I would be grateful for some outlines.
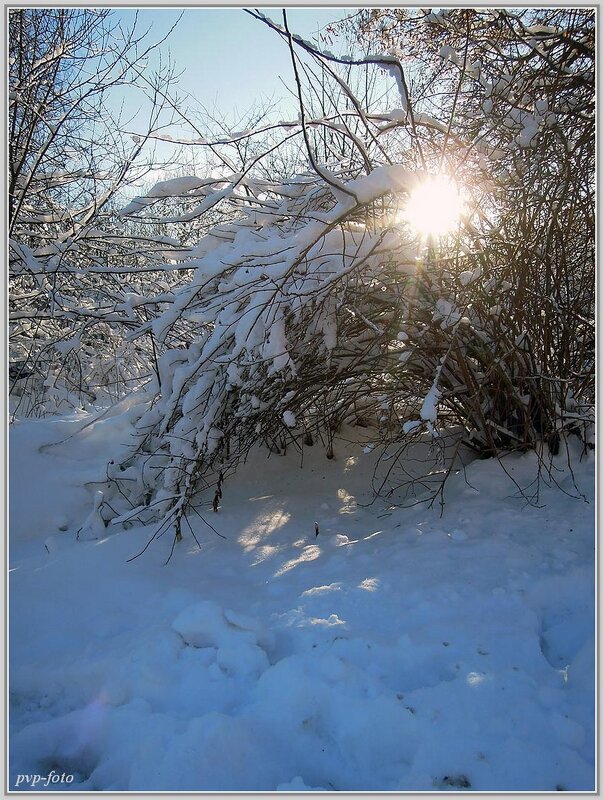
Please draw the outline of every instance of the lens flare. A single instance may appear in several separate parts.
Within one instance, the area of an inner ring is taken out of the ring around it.
[[[444,236],[454,231],[459,222],[462,210],[462,201],[458,187],[451,179],[443,175],[437,175],[427,179],[417,186],[411,193],[400,215],[401,221],[407,223],[416,233],[425,238]]]

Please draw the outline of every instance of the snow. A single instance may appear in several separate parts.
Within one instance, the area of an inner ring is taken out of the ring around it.
[[[451,63],[458,64],[460,63],[460,59],[455,49],[448,45],[445,45],[440,48],[439,52],[439,56],[444,62],[451,61]]]
[[[189,194],[198,190],[208,189],[214,180],[190,175],[173,178],[155,183],[145,196],[140,196],[133,198],[133,200],[119,211],[121,216],[126,216],[140,212],[147,206],[160,198],[175,197]],[[231,176],[231,180],[236,180],[237,176]]]
[[[441,394],[437,386],[438,377],[440,376],[440,372],[439,372],[430,390],[424,399],[420,413],[421,419],[429,422],[436,423],[437,419],[437,407]]]
[[[389,191],[395,192],[408,191],[414,183],[420,181],[423,176],[421,172],[414,172],[399,164],[380,165],[369,174],[350,181],[346,185],[347,189],[354,192],[359,203],[368,203]]]
[[[404,81],[402,65],[398,61],[397,59],[392,59],[392,63],[387,63],[391,60],[383,56],[381,58],[382,63],[381,64],[382,69],[394,79],[397,85],[400,100],[403,112],[406,114],[408,110],[408,98],[407,89]]]
[[[95,493],[92,510],[82,526],[78,531],[77,538],[81,540],[99,539],[105,534],[106,524],[102,516],[100,509],[104,499],[104,493],[98,489]]]
[[[291,411],[287,410],[282,415],[285,425],[290,428],[294,428],[296,425],[296,417]]]
[[[482,276],[482,269],[479,265],[478,267],[471,271],[462,271],[459,275],[459,281],[464,287],[472,283]]]
[[[357,429],[345,428],[335,442],[335,458],[328,461],[319,445],[304,448],[304,467],[296,450],[270,458],[260,449],[224,486],[220,512],[199,511],[226,539],[219,538],[193,514],[190,518],[200,549],[183,525],[183,540],[166,566],[173,534],[162,535],[135,560],[157,526],[110,527],[97,540],[76,541],[76,533],[93,508],[109,456],[127,445],[135,412],[125,404],[98,420],[89,415],[19,422],[10,429],[10,789],[20,775],[47,774],[51,768],[74,776],[69,791],[324,791],[436,791],[592,791],[594,787],[594,461],[571,439],[570,452],[552,459],[557,487],[543,483],[537,504],[528,505],[496,460],[475,461],[448,483],[443,514],[424,505],[396,506],[392,498],[371,503],[368,481],[383,448],[370,448]],[[531,491],[538,463],[532,453],[504,458],[503,465],[517,485]],[[419,443],[405,466],[414,473],[428,457],[427,446]],[[589,504],[577,496],[568,462]]]

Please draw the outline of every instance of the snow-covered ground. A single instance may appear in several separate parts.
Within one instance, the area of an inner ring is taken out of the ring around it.
[[[293,450],[285,457],[257,455],[225,484],[221,510],[200,509],[224,540],[193,514],[191,519],[201,550],[187,531],[170,562],[164,566],[172,541],[168,532],[132,562],[154,532],[152,527],[123,530],[95,541],[75,542],[75,533],[91,509],[96,485],[119,444],[128,441],[128,414],[85,425],[88,416],[16,423],[10,430],[10,788],[29,789],[23,775],[71,774],[74,780],[53,790],[323,791],[486,790],[594,790],[594,458],[571,457],[576,480],[589,503],[544,485],[539,507],[528,506],[496,461],[478,461],[450,481],[445,509],[391,508],[384,500],[365,506],[375,453],[366,453],[361,443],[338,441],[333,462],[317,447],[304,449],[304,468]],[[534,455],[506,458],[505,467],[522,487],[536,476]],[[555,459],[557,481],[576,495],[564,456]]]

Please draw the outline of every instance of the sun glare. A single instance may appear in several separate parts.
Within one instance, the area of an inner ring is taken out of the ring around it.
[[[406,204],[400,215],[401,221],[408,223],[413,230],[424,238],[435,237],[440,237],[452,232],[456,227],[460,218],[462,207],[462,202],[458,188],[452,180],[443,175],[437,175],[429,178],[417,186],[410,194]]]

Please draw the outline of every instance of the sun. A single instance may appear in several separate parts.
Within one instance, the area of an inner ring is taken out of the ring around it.
[[[401,222],[405,222],[418,234],[423,238],[438,238],[446,235],[454,231],[459,222],[462,210],[462,200],[459,189],[455,183],[446,175],[436,175],[428,178],[420,183],[410,194],[406,203],[399,216]]]

